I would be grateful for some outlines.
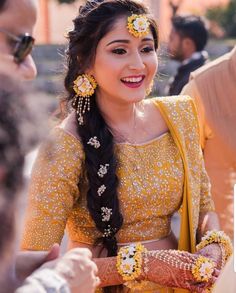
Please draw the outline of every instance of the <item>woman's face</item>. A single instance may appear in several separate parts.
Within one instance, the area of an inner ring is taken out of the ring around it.
[[[156,73],[158,64],[156,51],[155,50],[153,36],[151,32],[147,35],[141,38],[137,38],[131,35],[126,28],[127,24],[127,17],[122,17],[117,20],[112,30],[103,37],[98,44],[94,63],[89,73],[94,76],[98,84],[97,95],[98,99],[113,99],[114,102],[123,103],[131,103],[141,101],[144,97],[149,86]]]

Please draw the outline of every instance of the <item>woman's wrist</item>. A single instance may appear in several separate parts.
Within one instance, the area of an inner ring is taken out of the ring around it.
[[[228,258],[229,258],[233,251],[233,247],[230,239],[223,231],[211,230],[212,231],[207,231],[205,235],[202,237],[201,241],[196,247],[197,251],[203,250],[204,249],[211,248],[209,253],[210,255],[211,253],[214,258],[214,253],[219,255],[220,254],[221,256],[221,261],[220,268],[222,268],[225,264]],[[214,246],[216,247],[214,249],[213,245]],[[219,252],[220,249],[220,253]]]
[[[210,285],[212,282],[215,271],[216,264],[210,259],[200,255],[195,255],[187,252],[174,250],[168,250],[146,251],[141,244],[135,244],[131,246],[123,247],[118,254],[117,259],[117,265],[116,265],[118,273],[122,276],[124,285],[133,289],[139,289],[151,282],[164,286],[171,287],[176,287],[189,289],[191,285],[187,283],[185,284],[184,280],[192,280],[192,284],[199,282],[204,282],[206,287]],[[161,275],[160,271],[168,273]]]

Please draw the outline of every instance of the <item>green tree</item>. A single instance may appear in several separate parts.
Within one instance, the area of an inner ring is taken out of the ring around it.
[[[236,0],[230,0],[230,1],[227,6],[223,7],[214,7],[207,10],[206,15],[206,16],[209,20],[214,21],[220,25],[225,31],[227,37],[236,37]]]

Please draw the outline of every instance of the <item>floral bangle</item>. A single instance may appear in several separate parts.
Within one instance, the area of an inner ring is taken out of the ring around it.
[[[135,243],[137,244],[132,244],[128,246],[122,247],[119,251],[117,257],[117,263],[116,265],[118,273],[122,276],[124,281],[130,281],[134,280],[141,275],[143,258],[142,253],[146,251],[145,247],[140,243]]]
[[[233,251],[233,247],[230,239],[223,231],[211,230],[212,231],[207,231],[205,235],[202,237],[202,241],[196,246],[197,251],[198,251],[203,248],[210,244],[215,243],[219,244],[220,247],[222,252],[222,266],[223,266]]]
[[[196,261],[193,265],[191,271],[193,275],[197,282],[208,282],[212,277],[215,267],[216,266],[214,262],[207,258],[203,256],[199,256]]]

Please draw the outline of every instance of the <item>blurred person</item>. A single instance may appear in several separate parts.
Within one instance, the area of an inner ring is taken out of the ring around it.
[[[74,20],[74,28],[68,33],[67,66],[65,85],[67,94],[65,99],[70,110],[65,120],[51,131],[49,136],[41,146],[33,168],[29,191],[30,197],[22,243],[22,248],[26,250],[47,250],[55,241],[60,243],[66,228],[69,235],[68,249],[79,247],[89,248],[98,267],[98,274],[105,292],[114,292],[118,289],[110,286],[121,285],[120,292],[135,292],[137,284],[142,292],[184,292],[180,288],[201,292],[215,281],[219,269],[227,254],[216,235],[225,235],[215,230],[213,238],[208,240],[207,230],[218,229],[218,223],[211,197],[209,180],[205,171],[199,137],[198,120],[192,99],[186,96],[146,99],[158,66],[157,58],[158,32],[156,24],[145,5],[139,1],[125,0],[93,0],[84,2]],[[171,230],[170,223],[172,216],[181,206],[181,230],[179,243]],[[194,269],[199,262],[203,267],[203,279],[196,278]],[[210,272],[206,277],[206,271]]]
[[[34,78],[37,72],[35,64],[31,54],[30,54],[34,43],[33,32],[36,21],[38,9],[38,0],[1,0],[0,7],[0,72],[16,78],[19,80],[29,80]]]
[[[212,188],[212,194],[219,217],[222,229],[228,233],[233,240],[233,189],[236,182],[236,100],[235,96],[236,90],[236,46],[230,52],[202,67],[191,74],[189,83],[183,89],[182,94],[186,94],[192,97],[196,103],[199,115],[201,138],[201,144],[204,151],[204,157],[207,171],[211,180]]]
[[[35,267],[35,258],[33,260],[29,252],[22,252],[15,264],[15,257],[19,235],[20,225],[20,217],[19,215],[22,211],[22,204],[24,189],[23,167],[24,167],[24,152],[35,143],[36,131],[36,126],[33,119],[34,113],[28,107],[27,98],[21,88],[14,82],[4,75],[0,75],[0,178],[0,218],[1,222],[0,235],[0,279],[1,293],[8,293],[14,291],[29,274],[38,267],[39,263]],[[98,285],[98,280],[96,276],[97,270],[96,266],[91,260],[91,253],[86,249],[74,249],[69,252],[60,258],[46,262],[47,260],[55,258],[44,253],[44,261],[42,259],[42,252],[39,259],[41,263],[45,262],[44,266],[33,273],[16,292],[20,293],[27,292],[34,293],[49,292],[70,292],[70,287],[79,286],[82,292],[93,292],[96,285]],[[30,252],[33,254],[38,258],[37,252]],[[58,246],[54,246],[53,250],[58,250]],[[25,270],[22,269],[22,262],[25,267]],[[32,262],[33,266],[28,263],[23,262]]]
[[[38,0],[1,0],[0,5],[0,73],[2,73],[18,80],[30,80],[35,78],[37,72],[35,64],[31,54],[34,43],[33,33],[38,11]],[[59,256],[59,249],[58,245],[52,245],[48,252],[18,252],[16,259],[16,266],[18,278],[21,280],[32,273],[36,269],[46,262],[54,259]],[[26,139],[22,139],[21,141],[22,145]],[[85,261],[88,259],[85,256]]]
[[[212,293],[225,293],[223,292],[231,293],[235,293],[236,291],[236,273],[234,270],[234,259],[233,255],[232,255],[226,264],[224,268],[220,274],[219,278],[215,284],[213,288]],[[227,287],[227,292],[226,290]]]
[[[18,80],[29,80],[34,78],[37,72],[36,69],[35,64],[30,53],[34,43],[34,39],[32,36],[38,12],[38,0],[1,0],[0,3],[0,73],[11,77]],[[52,246],[51,250],[48,252],[28,253],[29,254],[19,252],[17,261],[18,267],[22,269],[21,275],[31,272],[46,261],[58,257],[59,249]]]
[[[200,67],[206,63],[208,54],[204,49],[206,45],[208,38],[208,33],[205,22],[200,17],[192,15],[186,16],[176,16],[172,18],[172,27],[168,43],[168,52],[171,59],[181,62],[174,77],[170,78],[168,86],[166,88],[166,94],[171,95],[178,95],[181,91],[185,84],[188,82],[190,73]]]

